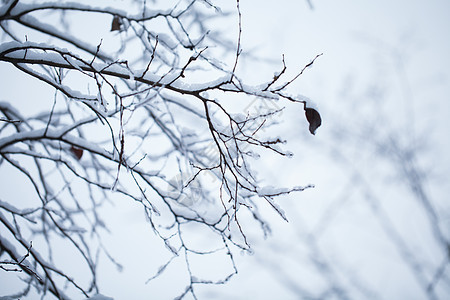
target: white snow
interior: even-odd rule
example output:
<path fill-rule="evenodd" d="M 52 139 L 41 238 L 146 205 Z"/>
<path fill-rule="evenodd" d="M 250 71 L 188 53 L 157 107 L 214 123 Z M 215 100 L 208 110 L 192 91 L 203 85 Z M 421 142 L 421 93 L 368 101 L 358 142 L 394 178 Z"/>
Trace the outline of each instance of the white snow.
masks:
<path fill-rule="evenodd" d="M 92 296 L 88 298 L 85 299 L 87 300 L 114 300 L 114 298 L 108 297 L 101 294 L 97 294 L 97 295 Z"/>

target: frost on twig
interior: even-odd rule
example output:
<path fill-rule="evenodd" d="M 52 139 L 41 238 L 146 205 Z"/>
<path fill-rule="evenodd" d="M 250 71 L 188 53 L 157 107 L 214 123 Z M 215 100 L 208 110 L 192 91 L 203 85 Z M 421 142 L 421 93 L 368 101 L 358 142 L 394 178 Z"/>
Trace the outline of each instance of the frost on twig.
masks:
<path fill-rule="evenodd" d="M 149 280 L 159 277 L 173 261 L 183 260 L 191 283 L 180 293 L 180 298 L 189 294 L 194 297 L 197 284 L 225 284 L 237 271 L 233 256 L 235 249 L 251 251 L 243 220 L 244 216 L 254 219 L 266 235 L 271 229 L 257 209 L 265 204 L 287 221 L 287 217 L 276 198 L 311 187 L 263 188 L 253 168 L 254 160 L 263 155 L 293 156 L 285 147 L 286 140 L 281 136 L 271 136 L 266 129 L 277 125 L 277 118 L 282 114 L 284 101 L 299 103 L 299 112 L 307 101 L 290 96 L 286 89 L 321 55 L 318 55 L 294 77 L 283 82 L 286 68 L 283 57 L 283 70 L 266 82 L 256 86 L 249 86 L 238 72 L 244 50 L 241 44 L 244 16 L 237 0 L 232 14 L 225 13 L 208 1 L 180 1 L 171 8 L 158 10 L 130 1 L 126 11 L 119 8 L 101 7 L 74 3 L 48 2 L 29 4 L 11 1 L 0 9 L 1 31 L 0 60 L 54 91 L 51 111 L 38 112 L 40 97 L 36 94 L 34 114 L 24 116 L 13 106 L 14 98 L 0 103 L 0 168 L 7 165 L 25 178 L 35 193 L 30 207 L 17 209 L 7 204 L 15 203 L 14 196 L 1 194 L 0 211 L 4 214 L 1 237 L 5 241 L 4 232 L 15 238 L 15 245 L 2 243 L 11 259 L 14 246 L 27 250 L 36 272 L 26 272 L 34 278 L 29 284 L 48 291 L 60 299 L 67 289 L 86 295 L 98 293 L 98 256 L 105 256 L 120 269 L 120 265 L 102 242 L 101 231 L 107 228 L 100 210 L 112 194 L 125 197 L 141 204 L 150 226 L 172 255 Z M 52 239 L 56 236 L 76 253 L 88 271 L 89 282 L 86 286 L 52 264 Z M 200 256 L 215 255 L 226 257 L 231 270 L 216 281 L 197 276 L 190 264 L 192 255 Z M 189 243 L 190 228 L 193 224 L 207 229 L 218 245 L 212 249 L 197 249 Z M 100 24 L 87 40 L 75 23 L 65 22 L 72 14 L 94 20 L 110 20 Z M 222 29 L 209 24 L 210 19 L 234 18 L 237 32 L 236 41 L 224 41 Z M 31 235 L 42 237 L 49 244 L 46 249 L 35 246 L 28 248 L 21 228 L 27 228 Z M 21 35 L 18 25 L 25 30 L 36 31 L 47 38 L 45 43 Z M 17 267 L 25 268 L 16 260 Z"/>

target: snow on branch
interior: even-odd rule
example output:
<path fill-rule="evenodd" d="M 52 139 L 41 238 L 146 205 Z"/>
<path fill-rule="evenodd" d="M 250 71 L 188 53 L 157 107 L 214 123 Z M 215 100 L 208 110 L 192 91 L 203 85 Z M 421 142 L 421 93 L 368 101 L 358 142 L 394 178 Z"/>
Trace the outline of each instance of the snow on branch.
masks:
<path fill-rule="evenodd" d="M 7 165 L 21 175 L 35 194 L 29 207 L 16 207 L 13 194 L 1 195 L 0 210 L 1 222 L 15 242 L 15 246 L 10 246 L 3 235 L 0 241 L 14 264 L 30 276 L 29 285 L 39 290 L 48 290 L 58 298 L 66 299 L 66 290 L 86 296 L 98 293 L 98 256 L 105 256 L 113 264 L 120 268 L 101 238 L 101 231 L 107 228 L 100 209 L 114 194 L 141 204 L 149 225 L 173 257 L 162 264 L 150 281 L 165 273 L 168 265 L 183 259 L 190 279 L 187 288 L 180 290 L 180 299 L 189 294 L 195 298 L 196 286 L 202 284 L 224 284 L 238 272 L 232 252 L 236 250 L 250 251 L 245 218 L 250 217 L 266 234 L 271 230 L 258 210 L 264 204 L 287 221 L 288 217 L 277 202 L 277 197 L 312 187 L 262 187 L 253 165 L 256 159 L 273 155 L 291 157 L 284 138 L 270 133 L 269 128 L 276 126 L 285 102 L 299 103 L 299 111 L 306 108 L 307 98 L 291 96 L 286 89 L 321 55 L 318 55 L 293 78 L 281 83 L 286 67 L 283 57 L 283 70 L 274 78 L 255 86 L 247 84 L 238 71 L 243 52 L 241 40 L 243 14 L 237 0 L 234 14 L 225 13 L 207 1 L 181 1 L 172 8 L 159 10 L 129 1 L 129 9 L 93 6 L 74 2 L 51 1 L 31 4 L 10 1 L 0 8 L 1 31 L 0 62 L 10 64 L 15 69 L 55 91 L 50 97 L 51 108 L 39 104 L 43 96 L 37 92 L 32 107 L 33 113 L 24 115 L 11 98 L 0 102 L 0 168 Z M 89 283 L 86 287 L 62 269 L 52 265 L 52 240 L 56 236 L 64 245 L 71 248 L 88 271 Z M 190 268 L 191 255 L 221 255 L 226 257 L 231 270 L 217 280 L 201 278 Z M 111 20 L 91 33 L 103 32 L 97 43 L 88 42 L 73 22 L 66 21 L 76 13 L 95 23 L 98 16 Z M 188 228 L 194 225 L 206 230 L 222 246 L 212 249 L 196 249 L 189 241 L 193 234 Z M 238 29 L 236 41 L 223 41 L 223 29 L 208 22 L 233 17 Z M 32 246 L 18 228 L 27 228 L 31 236 L 43 237 L 48 244 L 48 249 Z M 18 252 L 26 252 L 34 267 L 27 271 L 18 257 Z M 117 48 L 106 45 L 107 36 L 121 46 Z M 49 40 L 32 39 L 31 32 L 37 32 Z M 316 119 L 313 133 L 318 128 Z"/>

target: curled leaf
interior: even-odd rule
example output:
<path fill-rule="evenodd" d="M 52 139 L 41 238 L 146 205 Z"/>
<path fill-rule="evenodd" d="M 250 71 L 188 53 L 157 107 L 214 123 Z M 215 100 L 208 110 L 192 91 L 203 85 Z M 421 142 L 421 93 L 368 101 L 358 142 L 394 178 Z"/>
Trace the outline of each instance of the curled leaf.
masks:
<path fill-rule="evenodd" d="M 70 150 L 75 157 L 79 160 L 80 160 L 83 155 L 83 149 L 77 148 L 73 146 L 71 146 Z"/>
<path fill-rule="evenodd" d="M 315 135 L 315 132 L 318 127 L 320 127 L 321 123 L 321 119 L 320 115 L 317 110 L 316 110 L 312 108 L 306 108 L 305 106 L 305 112 L 306 118 L 309 123 L 309 130 L 311 134 Z"/>

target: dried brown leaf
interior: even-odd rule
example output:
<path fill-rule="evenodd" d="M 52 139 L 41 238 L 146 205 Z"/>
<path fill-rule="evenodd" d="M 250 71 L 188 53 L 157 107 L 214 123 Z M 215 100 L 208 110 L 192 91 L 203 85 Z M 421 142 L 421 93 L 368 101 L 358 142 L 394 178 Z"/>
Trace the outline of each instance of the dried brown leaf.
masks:
<path fill-rule="evenodd" d="M 317 128 L 321 126 L 321 117 L 318 111 L 312 108 L 305 108 L 305 112 L 306 118 L 309 123 L 309 130 L 311 134 L 315 135 L 315 132 Z"/>
<path fill-rule="evenodd" d="M 71 146 L 70 150 L 75 157 L 79 160 L 82 158 L 83 154 L 83 149 L 77 148 L 73 146 Z"/>
<path fill-rule="evenodd" d="M 122 22 L 120 18 L 118 16 L 114 16 L 113 21 L 112 19 L 111 31 L 120 31 L 121 29 Z"/>

